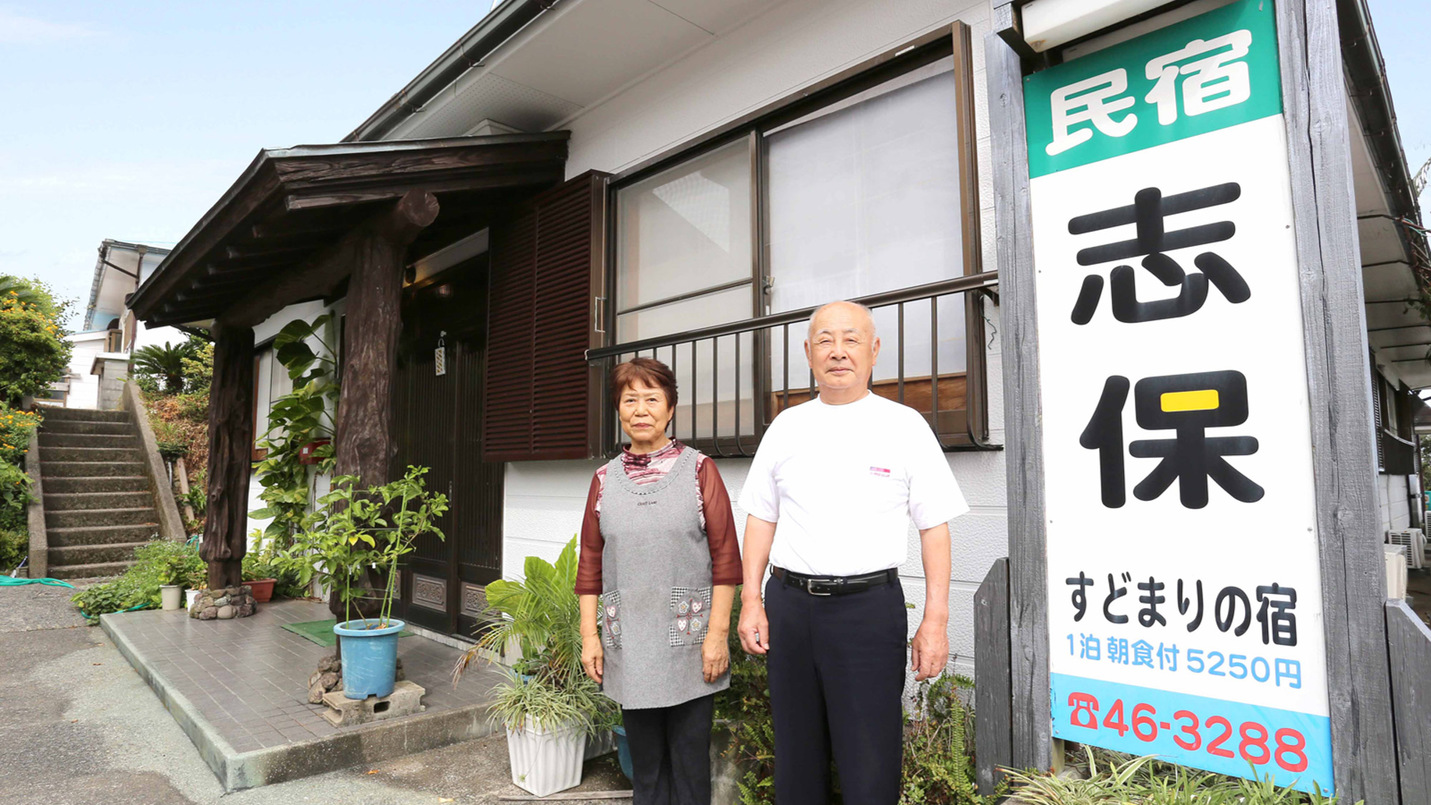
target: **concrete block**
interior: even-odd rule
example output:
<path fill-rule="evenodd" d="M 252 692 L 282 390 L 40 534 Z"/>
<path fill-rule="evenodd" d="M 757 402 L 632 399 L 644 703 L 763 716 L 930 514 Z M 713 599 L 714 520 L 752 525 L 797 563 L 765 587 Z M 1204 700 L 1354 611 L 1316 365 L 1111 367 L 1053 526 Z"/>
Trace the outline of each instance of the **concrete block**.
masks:
<path fill-rule="evenodd" d="M 371 696 L 362 700 L 349 699 L 339 690 L 326 693 L 321 697 L 329 709 L 322 714 L 333 726 L 346 726 L 360 724 L 408 715 L 422 711 L 421 699 L 426 689 L 405 679 L 396 683 L 393 693 L 386 697 Z"/>

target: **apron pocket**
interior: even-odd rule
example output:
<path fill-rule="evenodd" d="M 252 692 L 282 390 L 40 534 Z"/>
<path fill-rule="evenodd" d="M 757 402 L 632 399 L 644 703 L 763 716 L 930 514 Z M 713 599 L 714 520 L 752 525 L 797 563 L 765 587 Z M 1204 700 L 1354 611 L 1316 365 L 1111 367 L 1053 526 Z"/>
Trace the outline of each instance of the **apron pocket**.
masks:
<path fill-rule="evenodd" d="M 698 644 L 703 641 L 708 623 L 711 604 L 712 587 L 699 588 L 677 587 L 671 591 L 668 637 L 670 646 L 674 647 Z"/>
<path fill-rule="evenodd" d="M 621 635 L 621 599 L 619 591 L 611 591 L 602 594 L 600 598 L 603 643 L 607 648 L 618 649 L 622 648 Z"/>

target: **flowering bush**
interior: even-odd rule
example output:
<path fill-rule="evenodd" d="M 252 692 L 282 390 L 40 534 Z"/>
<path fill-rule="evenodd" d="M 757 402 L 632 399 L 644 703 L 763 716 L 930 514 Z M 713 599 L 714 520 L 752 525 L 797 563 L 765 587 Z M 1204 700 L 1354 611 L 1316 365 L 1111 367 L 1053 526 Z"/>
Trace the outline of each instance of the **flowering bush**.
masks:
<path fill-rule="evenodd" d="M 33 434 L 41 419 L 39 414 L 10 408 L 0 402 L 0 460 L 15 465 L 22 465 Z"/>
<path fill-rule="evenodd" d="M 25 454 L 28 450 L 32 434 L 38 425 L 41 417 L 37 414 L 11 409 L 0 402 L 0 532 L 9 531 L 27 533 L 26 507 L 30 500 L 30 480 L 22 467 Z"/>
<path fill-rule="evenodd" d="M 73 345 L 64 339 L 59 325 L 41 302 L 24 301 L 16 290 L 12 289 L 0 295 L 0 403 L 16 404 L 23 396 L 39 394 L 65 374 Z"/>

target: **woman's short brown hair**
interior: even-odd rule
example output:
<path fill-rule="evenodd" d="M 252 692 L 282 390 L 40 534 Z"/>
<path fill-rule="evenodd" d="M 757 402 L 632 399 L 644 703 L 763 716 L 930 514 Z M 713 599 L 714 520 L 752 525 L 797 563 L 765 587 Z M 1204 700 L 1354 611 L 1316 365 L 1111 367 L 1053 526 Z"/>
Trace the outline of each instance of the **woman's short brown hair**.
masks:
<path fill-rule="evenodd" d="M 610 378 L 612 403 L 614 407 L 619 407 L 622 394 L 627 387 L 638 382 L 646 386 L 661 389 L 665 395 L 668 407 L 672 409 L 676 408 L 678 397 L 676 379 L 671 369 L 663 363 L 652 358 L 638 357 L 613 367 Z"/>

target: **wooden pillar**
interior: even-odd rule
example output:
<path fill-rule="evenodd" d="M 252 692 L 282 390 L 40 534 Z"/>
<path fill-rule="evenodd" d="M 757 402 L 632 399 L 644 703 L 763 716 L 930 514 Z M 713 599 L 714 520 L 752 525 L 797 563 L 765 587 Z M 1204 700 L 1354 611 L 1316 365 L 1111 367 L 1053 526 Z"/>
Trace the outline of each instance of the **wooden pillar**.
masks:
<path fill-rule="evenodd" d="M 346 254 L 352 265 L 348 288 L 343 373 L 335 436 L 336 474 L 357 476 L 362 486 L 387 483 L 396 449 L 392 418 L 392 393 L 398 337 L 401 329 L 400 302 L 406 249 L 417 234 L 437 217 L 438 203 L 430 193 L 411 191 L 390 210 L 375 216 L 345 238 Z"/>
<path fill-rule="evenodd" d="M 392 210 L 378 214 L 345 237 L 338 250 L 351 264 L 347 301 L 343 372 L 335 435 L 335 474 L 357 476 L 359 486 L 380 485 L 390 480 L 391 464 L 396 455 L 392 398 L 398 337 L 401 329 L 400 303 L 406 248 L 421 230 L 436 218 L 439 204 L 430 193 L 413 191 L 405 195 Z M 336 618 L 343 619 L 345 606 L 336 595 L 330 595 L 329 608 Z M 368 585 L 376 590 L 386 580 L 369 578 Z M 372 616 L 367 607 L 354 602 L 362 617 Z"/>
<path fill-rule="evenodd" d="M 207 514 L 200 554 L 208 563 L 210 590 L 241 584 L 241 561 L 246 552 L 248 496 L 253 444 L 254 334 L 249 326 L 216 326 L 213 375 L 210 394 Z"/>

